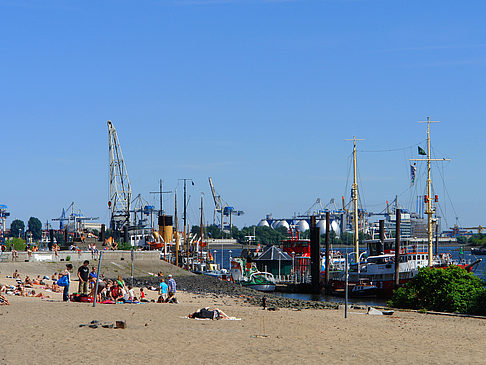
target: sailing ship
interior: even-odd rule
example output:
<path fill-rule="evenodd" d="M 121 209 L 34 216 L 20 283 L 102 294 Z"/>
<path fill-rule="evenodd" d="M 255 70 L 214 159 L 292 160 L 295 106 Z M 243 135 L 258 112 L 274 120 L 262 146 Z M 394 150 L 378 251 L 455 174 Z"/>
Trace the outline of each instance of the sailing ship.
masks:
<path fill-rule="evenodd" d="M 420 247 L 419 241 L 412 239 L 400 239 L 399 252 L 396 256 L 395 247 L 395 239 L 385 240 L 374 240 L 366 241 L 368 257 L 364 260 L 360 260 L 364 253 L 360 254 L 358 238 L 358 195 L 356 145 L 357 138 L 353 137 L 354 182 L 352 189 L 352 196 L 354 204 L 353 228 L 354 232 L 354 249 L 355 262 L 350 265 L 349 272 L 342 271 L 331 273 L 330 288 L 335 294 L 347 290 L 349 294 L 361 295 L 368 293 L 376 293 L 377 295 L 390 296 L 396 286 L 396 260 L 398 256 L 398 285 L 403 285 L 417 275 L 421 267 L 434 267 L 443 268 L 455 264 L 469 271 L 482 260 L 467 264 L 452 261 L 450 255 L 446 254 L 433 256 L 433 236 L 435 220 L 435 208 L 432 203 L 431 161 L 445 161 L 449 159 L 432 159 L 430 152 L 430 125 L 431 121 L 427 117 L 427 145 L 426 159 L 411 159 L 411 161 L 427 161 L 427 194 L 424 199 L 427 206 L 426 213 L 428 217 L 427 232 L 427 249 Z M 349 284 L 346 289 L 346 280 Z"/>

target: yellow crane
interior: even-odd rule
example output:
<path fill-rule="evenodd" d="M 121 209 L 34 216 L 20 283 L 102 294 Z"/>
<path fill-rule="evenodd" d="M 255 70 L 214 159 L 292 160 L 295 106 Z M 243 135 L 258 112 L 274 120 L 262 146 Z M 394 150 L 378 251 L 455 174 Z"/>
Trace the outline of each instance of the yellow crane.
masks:
<path fill-rule="evenodd" d="M 476 227 L 464 227 L 461 229 L 468 230 L 477 230 L 479 235 L 480 234 L 481 234 L 483 230 L 486 230 L 486 227 L 480 225 Z"/>

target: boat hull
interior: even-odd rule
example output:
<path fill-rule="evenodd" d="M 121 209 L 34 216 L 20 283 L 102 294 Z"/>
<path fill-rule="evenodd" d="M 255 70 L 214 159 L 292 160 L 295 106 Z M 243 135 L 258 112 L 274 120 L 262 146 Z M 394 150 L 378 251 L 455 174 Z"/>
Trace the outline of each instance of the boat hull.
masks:
<path fill-rule="evenodd" d="M 275 284 L 257 284 L 247 283 L 243 283 L 243 286 L 248 287 L 252 289 L 264 292 L 271 292 L 275 291 Z"/>
<path fill-rule="evenodd" d="M 486 248 L 471 248 L 471 254 L 476 255 L 486 255 Z"/>

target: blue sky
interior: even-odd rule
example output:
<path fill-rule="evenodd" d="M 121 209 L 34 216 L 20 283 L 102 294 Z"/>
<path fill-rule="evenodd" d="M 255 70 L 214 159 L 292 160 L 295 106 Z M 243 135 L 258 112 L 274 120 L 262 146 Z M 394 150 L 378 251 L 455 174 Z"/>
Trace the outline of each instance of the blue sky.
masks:
<path fill-rule="evenodd" d="M 449 226 L 455 223 L 456 213 L 462 226 L 485 224 L 484 154 L 486 77 L 486 5 L 481 1 L 460 1 L 232 0 L 56 1 L 0 0 L 0 130 L 3 155 L 0 183 L 0 204 L 7 204 L 13 218 L 39 217 L 43 222 L 59 215 L 73 200 L 87 215 L 108 219 L 108 141 L 106 120 L 112 120 L 118 132 L 135 196 L 139 192 L 151 203 L 161 177 L 168 189 L 182 191 L 178 178 L 192 178 L 189 218 L 196 225 L 200 193 L 205 192 L 207 219 L 212 219 L 212 204 L 207 178 L 212 175 L 217 191 L 231 204 L 247 213 L 234 221 L 238 226 L 256 223 L 268 213 L 280 218 L 304 211 L 319 197 L 324 201 L 350 194 L 346 185 L 352 144 L 343 140 L 355 136 L 366 139 L 358 145 L 361 192 L 369 210 L 379 211 L 398 194 L 405 207 L 410 202 L 408 158 L 417 157 L 416 145 L 425 139 L 425 126 L 415 123 L 429 115 L 442 123 L 431 127 L 435 156 L 452 158 L 433 174 Z M 173 198 L 166 196 L 166 207 L 173 207 Z M 447 194 L 442 186 L 442 175 L 446 182 Z"/>

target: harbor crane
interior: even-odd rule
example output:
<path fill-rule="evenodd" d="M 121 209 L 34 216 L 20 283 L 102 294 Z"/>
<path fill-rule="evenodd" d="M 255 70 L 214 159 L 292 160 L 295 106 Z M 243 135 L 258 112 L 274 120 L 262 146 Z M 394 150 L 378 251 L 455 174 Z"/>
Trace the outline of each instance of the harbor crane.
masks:
<path fill-rule="evenodd" d="M 80 225 L 83 221 L 96 220 L 100 217 L 88 217 L 84 216 L 81 210 L 76 211 L 74 201 L 66 209 L 62 208 L 62 212 L 60 217 L 51 219 L 53 221 L 60 221 L 60 230 L 65 229 L 71 228 L 75 232 L 77 232 L 81 229 Z M 65 228 L 64 222 L 68 222 Z"/>
<path fill-rule="evenodd" d="M 155 211 L 155 207 L 149 204 L 146 200 L 142 198 L 141 194 L 138 194 L 137 196 L 131 203 L 132 208 L 130 212 L 133 217 L 131 220 L 136 228 L 143 228 L 149 226 L 153 228 L 153 214 Z M 150 225 L 148 220 L 150 217 Z"/>
<path fill-rule="evenodd" d="M 324 209 L 322 205 L 321 200 L 322 199 L 318 198 L 316 200 L 311 206 L 304 214 L 306 216 L 314 215 L 314 214 L 322 212 Z M 315 210 L 317 209 L 315 208 L 321 208 L 319 209 Z"/>
<path fill-rule="evenodd" d="M 215 206 L 213 216 L 213 224 L 215 224 L 217 215 L 221 215 L 221 230 L 224 231 L 224 216 L 229 217 L 229 223 L 230 233 L 232 230 L 232 215 L 240 216 L 244 214 L 245 212 L 241 210 L 237 210 L 233 207 L 228 205 L 221 197 L 221 196 L 217 194 L 211 177 L 209 177 L 209 182 Z"/>
<path fill-rule="evenodd" d="M 115 230 L 119 230 L 126 226 L 130 226 L 130 206 L 132 198 L 132 192 L 130 183 L 116 129 L 115 128 L 110 120 L 107 121 L 109 140 L 109 178 L 110 192 L 108 204 L 110 211 L 110 227 Z"/>
<path fill-rule="evenodd" d="M 478 234 L 481 234 L 483 230 L 486 230 L 486 227 L 479 225 L 475 227 L 462 227 L 463 230 L 477 230 Z"/>
<path fill-rule="evenodd" d="M 318 216 L 328 211 L 333 212 L 337 212 L 338 210 L 337 206 L 336 206 L 334 198 L 331 198 L 329 202 L 325 205 L 323 206 L 320 198 L 317 198 L 316 200 L 310 208 L 305 211 L 303 216 L 307 216 L 316 215 Z"/>

